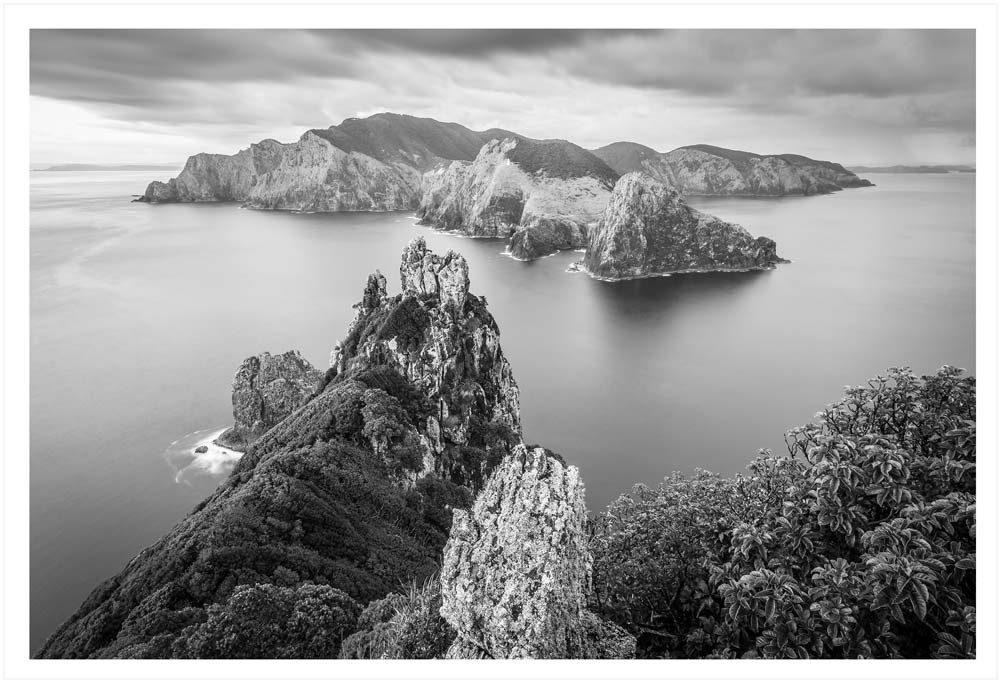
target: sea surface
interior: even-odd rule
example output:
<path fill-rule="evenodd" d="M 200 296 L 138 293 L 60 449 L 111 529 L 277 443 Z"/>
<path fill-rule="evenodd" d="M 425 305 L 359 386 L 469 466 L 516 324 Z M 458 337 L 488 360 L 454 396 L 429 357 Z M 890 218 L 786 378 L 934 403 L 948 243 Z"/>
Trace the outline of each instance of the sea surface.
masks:
<path fill-rule="evenodd" d="M 250 211 L 233 204 L 146 205 L 129 201 L 163 172 L 35 172 L 31 183 L 31 453 L 30 483 L 31 643 L 34 651 L 97 585 L 172 527 L 224 478 L 237 455 L 215 449 L 196 461 L 192 452 L 231 421 L 230 386 L 234 370 L 248 355 L 297 349 L 322 369 L 351 319 L 369 273 L 380 268 L 397 292 L 399 255 L 410 238 L 424 234 L 433 250 L 456 249 L 469 259 L 473 292 L 486 296 L 520 388 L 525 440 L 546 445 L 581 469 L 591 510 L 599 510 L 638 481 L 654 484 L 671 471 L 740 472 L 761 448 L 782 449 L 782 435 L 840 396 L 844 385 L 860 383 L 894 365 L 927 373 L 947 363 L 975 371 L 975 280 L 974 175 L 876 175 L 877 186 L 817 197 L 772 199 L 694 198 L 692 205 L 775 239 L 789 264 L 760 273 L 693 274 L 618 283 L 601 282 L 566 270 L 582 253 L 564 253 L 528 264 L 505 257 L 503 242 L 435 234 L 406 213 L 324 215 Z"/>

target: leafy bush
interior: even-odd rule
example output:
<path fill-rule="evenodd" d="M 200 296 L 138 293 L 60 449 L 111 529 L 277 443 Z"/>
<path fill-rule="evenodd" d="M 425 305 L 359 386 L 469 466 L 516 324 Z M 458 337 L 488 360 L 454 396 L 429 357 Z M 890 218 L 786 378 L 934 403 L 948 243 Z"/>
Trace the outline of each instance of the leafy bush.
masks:
<path fill-rule="evenodd" d="M 425 580 L 421 586 L 413 582 L 406 594 L 395 593 L 369 604 L 362 613 L 358 621 L 358 630 L 344 641 L 341 653 L 341 659 L 426 659 L 443 657 L 457 634 L 440 615 L 441 602 L 440 585 L 437 574 Z"/>
<path fill-rule="evenodd" d="M 638 486 L 634 498 L 622 497 L 595 521 L 595 607 L 637 635 L 641 656 L 696 657 L 975 657 L 975 380 L 948 366 L 922 379 L 905 369 L 893 369 L 862 387 L 850 387 L 843 399 L 820 413 L 816 422 L 788 433 L 788 456 L 776 458 L 765 452 L 750 468 L 750 476 L 726 480 L 702 472 L 688 480 L 676 475 L 655 490 Z"/>
<path fill-rule="evenodd" d="M 176 642 L 173 656 L 200 658 L 331 658 L 337 655 L 344 636 L 356 628 L 360 607 L 342 591 L 326 586 L 305 583 L 293 589 L 266 584 L 238 587 L 224 604 L 216 604 L 208 608 L 206 622 L 187 628 Z"/>

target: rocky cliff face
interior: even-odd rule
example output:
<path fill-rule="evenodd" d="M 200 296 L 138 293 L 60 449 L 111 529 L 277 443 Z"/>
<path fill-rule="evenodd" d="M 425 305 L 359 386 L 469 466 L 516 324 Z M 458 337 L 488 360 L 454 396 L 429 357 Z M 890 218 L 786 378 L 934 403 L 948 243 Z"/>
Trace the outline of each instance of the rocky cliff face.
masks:
<path fill-rule="evenodd" d="M 232 396 L 234 425 L 217 438 L 218 443 L 242 452 L 266 431 L 283 420 L 306 401 L 313 393 L 324 374 L 315 368 L 296 351 L 289 351 L 279 355 L 272 355 L 266 352 L 245 359 L 234 375 Z"/>
<path fill-rule="evenodd" d="M 179 176 L 165 183 L 156 181 L 150 184 L 140 201 L 152 202 L 239 201 L 251 208 L 306 211 L 374 211 L 415 209 L 421 196 L 421 173 L 444 160 L 460 159 L 471 160 L 487 140 L 510 133 L 500 130 L 476 132 L 455 124 L 392 114 L 378 114 L 366 119 L 348 119 L 338 126 L 308 131 L 295 143 L 284 144 L 268 139 L 231 156 L 203 154 L 192 156 Z"/>
<path fill-rule="evenodd" d="M 590 587 L 592 559 L 588 548 L 583 484 L 575 467 L 568 467 L 543 449 L 520 446 L 495 471 L 469 511 L 456 510 L 441 572 L 442 616 L 458 634 L 447 655 L 453 658 L 510 658 L 633 657 L 636 643 L 627 633 L 587 612 L 586 605 Z"/>
<path fill-rule="evenodd" d="M 635 143 L 621 142 L 594 150 L 594 154 L 603 159 L 619 173 L 642 172 L 686 195 L 738 195 L 761 196 L 806 195 L 834 192 L 844 188 L 871 186 L 870 182 L 859 177 L 839 164 L 815 160 L 799 155 L 761 155 L 705 145 L 696 145 L 679 148 L 664 154 Z"/>
<path fill-rule="evenodd" d="M 451 523 L 451 509 L 469 506 L 472 493 L 520 439 L 518 390 L 499 344 L 499 328 L 481 299 L 470 293 L 466 261 L 456 254 L 435 255 L 418 238 L 405 250 L 400 269 L 404 293 L 389 297 L 381 274 L 370 277 L 348 337 L 335 353 L 335 365 L 300 406 L 254 440 L 227 480 L 161 540 L 138 554 L 118 574 L 98 586 L 75 613 L 54 633 L 36 656 L 56 658 L 118 657 L 141 658 L 219 656 L 276 657 L 272 636 L 285 626 L 288 612 L 300 610 L 299 599 L 324 612 L 305 620 L 321 632 L 309 641 L 284 638 L 280 656 L 336 658 L 342 636 L 355 630 L 359 606 L 380 598 L 402 584 L 426 579 L 435 572 Z M 295 353 L 249 359 L 237 375 L 236 419 L 241 426 L 264 423 L 296 401 L 315 373 Z M 232 617 L 240 621 L 225 637 L 215 629 Z M 330 610 L 312 598 L 318 585 L 329 600 Z"/>
<path fill-rule="evenodd" d="M 690 271 L 769 269 L 784 260 L 776 255 L 776 243 L 765 237 L 755 238 L 742 227 L 696 211 L 684 202 L 677 190 L 667 187 L 650 176 L 639 173 L 629 173 L 619 180 L 597 227 L 592 233 L 583 265 L 590 276 L 611 280 L 627 279 Z"/>
<path fill-rule="evenodd" d="M 581 148 L 563 141 L 538 142 L 515 138 L 487 142 L 472 163 L 457 162 L 424 175 L 424 191 L 418 214 L 422 222 L 440 229 L 477 237 L 510 238 L 510 252 L 515 258 L 532 259 L 562 250 L 579 248 L 585 246 L 587 231 L 596 221 L 606 203 L 617 174 L 598 159 Z"/>
<path fill-rule="evenodd" d="M 335 349 L 332 367 L 338 373 L 352 373 L 360 367 L 387 366 L 402 375 L 434 405 L 420 433 L 426 448 L 425 469 L 446 478 L 473 484 L 481 481 L 509 449 L 509 444 L 520 442 L 519 390 L 499 343 L 499 327 L 482 300 L 469 292 L 468 266 L 464 257 L 451 251 L 441 257 L 429 251 L 423 238 L 415 238 L 404 251 L 400 271 L 402 293 L 391 297 L 387 294 L 385 277 L 378 273 L 371 276 L 346 338 Z"/>

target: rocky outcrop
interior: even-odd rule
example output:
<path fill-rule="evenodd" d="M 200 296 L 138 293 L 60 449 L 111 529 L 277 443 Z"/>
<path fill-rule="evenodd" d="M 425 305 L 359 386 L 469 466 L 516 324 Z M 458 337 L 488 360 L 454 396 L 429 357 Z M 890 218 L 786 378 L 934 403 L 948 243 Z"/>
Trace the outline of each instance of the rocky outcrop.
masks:
<path fill-rule="evenodd" d="M 411 241 L 403 253 L 400 271 L 402 294 L 389 297 L 384 276 L 378 272 L 369 277 L 365 293 L 347 335 L 334 351 L 332 369 L 339 374 L 355 372 L 359 367 L 387 367 L 399 373 L 435 406 L 420 432 L 425 451 L 425 469 L 446 478 L 477 487 L 521 435 L 518 388 L 499 342 L 499 327 L 487 309 L 484 300 L 469 292 L 468 266 L 465 258 L 451 250 L 442 257 L 429 251 L 422 236 Z"/>
<path fill-rule="evenodd" d="M 587 541 L 584 487 L 576 468 L 566 465 L 542 449 L 519 446 L 495 471 L 469 511 L 456 510 L 441 572 L 442 616 L 458 634 L 447 655 L 452 658 L 510 658 L 633 657 L 636 641 L 617 627 L 601 620 L 586 610 L 591 577 L 591 558 Z"/>
<path fill-rule="evenodd" d="M 295 143 L 283 144 L 273 140 L 265 140 L 233 155 L 199 154 L 190 158 L 181 174 L 167 182 L 152 182 L 139 200 L 152 203 L 215 201 L 238 201 L 250 208 L 320 212 L 405 210 L 416 208 L 421 196 L 421 173 L 445 160 L 472 160 L 485 141 L 510 133 L 502 130 L 472 131 L 457 124 L 386 113 L 363 119 L 347 119 L 338 126 L 307 131 Z"/>
<path fill-rule="evenodd" d="M 253 441 L 227 480 L 164 537 L 134 557 L 118 574 L 99 585 L 36 655 L 45 658 L 201 657 L 193 642 L 252 585 L 273 593 L 313 584 L 340 591 L 364 606 L 413 581 L 424 581 L 436 572 L 451 524 L 451 509 L 469 507 L 472 493 L 520 439 L 518 389 L 499 344 L 499 330 L 482 299 L 469 292 L 468 266 L 458 254 L 435 255 L 417 238 L 406 248 L 401 265 L 402 293 L 389 297 L 383 275 L 370 276 L 348 337 L 334 355 L 335 364 L 300 406 Z M 281 356 L 249 358 L 236 376 L 236 422 L 251 429 L 296 402 L 314 372 L 293 352 Z M 226 635 L 226 650 L 247 657 L 278 657 L 261 633 L 274 634 L 287 624 L 273 609 L 242 603 L 239 626 Z M 336 642 L 347 630 L 310 642 L 291 639 L 280 656 L 336 658 Z M 318 628 L 330 614 L 322 604 L 311 601 L 324 615 L 305 614 L 306 622 Z M 429 454 L 429 464 L 413 456 Z"/>
<path fill-rule="evenodd" d="M 232 397 L 234 425 L 216 439 L 217 443 L 242 452 L 266 431 L 283 420 L 304 403 L 314 392 L 323 375 L 295 350 L 276 355 L 267 352 L 247 358 L 236 371 L 233 381 Z"/>
<path fill-rule="evenodd" d="M 593 277 L 610 280 L 628 279 L 675 273 L 726 270 L 767 270 L 784 260 L 777 256 L 775 242 L 765 237 L 755 238 L 742 227 L 692 209 L 681 197 L 679 192 L 644 174 L 631 172 L 619 180 L 599 223 L 591 236 L 583 267 Z"/>
<path fill-rule="evenodd" d="M 509 249 L 513 257 L 526 260 L 584 246 L 588 229 L 594 225 L 608 199 L 617 174 L 600 160 L 585 150 L 565 141 L 535 141 L 512 137 L 486 143 L 472 163 L 457 162 L 426 172 L 423 182 L 424 190 L 418 213 L 422 223 L 476 237 L 510 238 Z"/>
<path fill-rule="evenodd" d="M 823 194 L 846 188 L 871 186 L 871 183 L 836 163 L 816 160 L 796 154 L 762 155 L 706 145 L 685 146 L 663 154 L 642 145 L 628 142 L 619 142 L 594 150 L 594 154 L 603 159 L 619 173 L 642 172 L 686 195 L 726 195 L 773 196 Z"/>

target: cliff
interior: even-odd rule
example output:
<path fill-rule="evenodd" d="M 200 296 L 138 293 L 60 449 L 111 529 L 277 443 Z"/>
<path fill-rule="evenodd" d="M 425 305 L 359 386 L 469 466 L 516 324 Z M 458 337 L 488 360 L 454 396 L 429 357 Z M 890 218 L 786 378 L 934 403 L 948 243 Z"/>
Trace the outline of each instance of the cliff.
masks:
<path fill-rule="evenodd" d="M 417 208 L 421 193 L 421 173 L 444 160 L 472 160 L 484 142 L 510 133 L 502 130 L 472 131 L 457 124 L 386 113 L 362 119 L 348 119 L 337 126 L 306 131 L 297 142 L 285 144 L 267 139 L 233 155 L 200 154 L 190 157 L 181 174 L 167 182 L 152 182 L 139 201 L 152 202 L 239 201 L 252 208 L 307 211 L 400 210 Z"/>
<path fill-rule="evenodd" d="M 480 298 L 468 292 L 467 265 L 459 255 L 436 256 L 418 239 L 406 249 L 401 267 L 403 294 L 388 296 L 384 276 L 371 276 L 347 339 L 336 352 L 336 364 L 302 405 L 253 441 L 229 478 L 164 537 L 129 561 L 120 573 L 100 584 L 36 655 L 49 658 L 126 657 L 337 657 L 343 636 L 354 631 L 360 608 L 402 584 L 433 575 L 451 526 L 451 508 L 468 506 L 472 494 L 519 439 L 518 391 L 499 345 L 499 329 Z M 305 623 L 291 616 L 306 608 L 317 611 Z"/>
<path fill-rule="evenodd" d="M 331 371 L 346 376 L 368 367 L 386 367 L 400 374 L 429 404 L 428 414 L 419 432 L 425 448 L 423 470 L 457 482 L 478 485 L 509 449 L 509 444 L 520 442 L 519 390 L 499 342 L 499 328 L 482 299 L 469 292 L 468 266 L 464 257 L 451 251 L 442 257 L 429 251 L 423 238 L 416 238 L 404 249 L 400 271 L 403 293 L 390 298 L 386 293 L 386 280 L 380 273 L 372 274 L 345 339 L 336 346 Z"/>
<path fill-rule="evenodd" d="M 266 352 L 245 359 L 234 375 L 232 396 L 234 425 L 216 439 L 219 444 L 242 451 L 269 429 L 283 420 L 311 396 L 324 374 L 315 368 L 296 351 L 289 351 L 276 356 Z"/>
<path fill-rule="evenodd" d="M 686 195 L 740 195 L 763 196 L 806 195 L 829 193 L 848 188 L 871 186 L 871 182 L 859 177 L 839 164 L 816 160 L 797 154 L 763 155 L 706 145 L 685 146 L 664 154 L 635 143 L 619 142 L 592 151 L 620 173 L 643 172 Z"/>
<path fill-rule="evenodd" d="M 755 238 L 743 228 L 692 209 L 681 197 L 679 192 L 644 174 L 631 172 L 619 180 L 598 225 L 592 233 L 583 264 L 586 271 L 593 277 L 610 280 L 628 279 L 690 271 L 731 270 L 757 270 L 768 269 L 783 261 L 776 253 L 776 243 L 765 237 Z"/>
<path fill-rule="evenodd" d="M 441 614 L 457 634 L 447 654 L 452 658 L 628 658 L 634 656 L 635 640 L 621 629 L 596 617 L 586 609 L 591 583 L 592 559 L 589 548 L 583 483 L 577 470 L 539 448 L 518 447 L 495 471 L 469 511 L 456 510 L 441 572 Z"/>
<path fill-rule="evenodd" d="M 418 213 L 422 223 L 476 237 L 509 238 L 510 255 L 520 259 L 533 259 L 563 250 L 584 247 L 588 229 L 594 225 L 608 199 L 617 174 L 599 159 L 580 147 L 564 141 L 535 141 L 512 137 L 486 143 L 472 163 L 457 162 L 425 173 L 423 195 Z"/>

